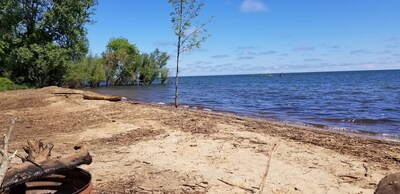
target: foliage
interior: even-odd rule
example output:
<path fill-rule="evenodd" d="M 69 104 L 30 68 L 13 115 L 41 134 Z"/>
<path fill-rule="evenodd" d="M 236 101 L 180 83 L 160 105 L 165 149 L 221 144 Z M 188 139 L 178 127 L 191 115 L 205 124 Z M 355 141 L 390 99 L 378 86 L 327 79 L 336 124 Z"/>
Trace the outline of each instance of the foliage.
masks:
<path fill-rule="evenodd" d="M 135 45 L 131 44 L 125 38 L 119 38 L 117 39 L 111 39 L 107 46 L 107 51 L 103 53 L 103 57 L 94 57 L 90 54 L 85 58 L 69 65 L 64 84 L 70 87 L 78 87 L 89 86 L 93 87 L 98 86 L 103 81 L 104 81 L 112 85 L 121 85 L 138 83 L 149 84 L 153 83 L 159 76 L 161 81 L 164 84 L 169 71 L 165 67 L 169 58 L 168 54 L 157 49 L 149 54 L 140 54 Z M 164 81 L 161 80 L 161 75 L 164 75 Z"/>
<path fill-rule="evenodd" d="M 101 81 L 105 81 L 106 78 L 104 70 L 102 66 L 102 58 L 96 57 L 91 56 L 93 55 L 89 55 L 89 56 L 69 66 L 64 85 L 66 85 L 70 87 L 81 87 L 87 85 L 94 87 L 92 86 L 97 86 L 99 85 Z"/>
<path fill-rule="evenodd" d="M 158 49 L 155 49 L 150 55 L 151 58 L 155 60 L 157 68 L 161 69 L 162 68 L 166 66 L 167 65 L 167 61 L 168 61 L 170 57 L 166 52 L 162 52 Z"/>
<path fill-rule="evenodd" d="M 5 0 L 0 2 L 0 72 L 3 76 L 8 71 L 11 79 L 19 83 L 26 83 L 32 85 L 42 86 L 60 84 L 70 64 L 84 57 L 87 52 L 88 44 L 86 36 L 87 31 L 84 25 L 91 22 L 90 17 L 94 11 L 93 7 L 96 3 L 96 0 L 86 0 L 82 1 L 70 0 L 55 1 L 53 0 Z"/>
<path fill-rule="evenodd" d="M 91 75 L 89 79 L 89 85 L 93 87 L 95 86 L 99 86 L 101 82 L 106 80 L 106 77 L 105 72 L 103 66 L 103 59 L 101 58 L 95 58 L 94 61 L 93 65 L 90 72 L 91 72 Z"/>
<path fill-rule="evenodd" d="M 106 76 L 106 84 L 122 85 L 131 84 L 137 80 L 137 76 L 141 62 L 141 57 L 138 50 L 134 44 L 130 44 L 128 40 L 124 38 L 113 38 L 108 42 L 106 52 L 103 53 L 104 64 L 104 68 Z"/>
<path fill-rule="evenodd" d="M 149 54 L 140 54 L 139 50 L 125 38 L 114 38 L 109 41 L 106 48 L 101 57 L 86 56 L 88 49 L 87 31 L 85 25 L 93 22 L 90 18 L 94 13 L 97 0 L 84 0 L 80 1 L 74 0 L 2 0 L 0 4 L 0 76 L 11 78 L 12 82 L 27 84 L 31 86 L 66 85 L 72 87 L 97 86 L 104 81 L 108 84 L 117 85 L 122 85 L 138 83 L 151 84 L 158 77 L 163 84 L 168 76 L 168 71 L 165 67 L 169 58 L 165 52 L 161 52 L 157 49 Z"/>
<path fill-rule="evenodd" d="M 150 57 L 151 56 L 147 54 L 143 54 L 142 57 L 142 65 L 140 69 L 140 77 L 139 75 L 140 82 L 146 85 L 150 84 L 157 76 L 158 73 L 157 70 L 156 64 L 154 59 Z"/>
<path fill-rule="evenodd" d="M 19 83 L 26 83 L 33 84 L 38 86 L 55 85 L 60 85 L 64 75 L 66 73 L 69 62 L 68 58 L 66 55 L 66 50 L 52 43 L 49 43 L 45 45 L 31 44 L 30 46 L 18 48 L 15 56 L 16 64 L 12 66 L 11 70 L 12 72 L 11 76 Z M 30 65 L 26 69 L 24 65 Z"/>
<path fill-rule="evenodd" d="M 203 23 L 198 26 L 193 27 L 192 24 L 193 20 L 195 20 L 199 14 L 200 11 L 204 5 L 204 1 L 198 3 L 197 0 L 169 0 L 169 2 L 172 6 L 173 10 L 170 14 L 172 18 L 171 20 L 175 34 L 178 38 L 177 42 L 177 46 L 176 71 L 175 86 L 176 84 L 175 97 L 175 107 L 178 107 L 178 84 L 179 64 L 180 54 L 186 51 L 192 50 L 194 47 L 199 48 L 202 42 L 206 40 L 208 36 L 199 36 L 206 32 L 205 26 L 211 21 L 211 19 Z"/>
<path fill-rule="evenodd" d="M 142 64 L 140 70 L 140 74 L 139 79 L 140 77 L 140 82 L 147 85 L 152 83 L 156 78 L 161 76 L 162 74 L 162 69 L 165 69 L 164 66 L 166 66 L 168 59 L 169 61 L 169 56 L 164 52 L 160 52 L 159 49 L 155 49 L 152 53 L 148 54 L 143 54 L 142 57 Z M 164 80 L 163 82 L 161 77 L 160 80 L 162 84 L 166 81 Z M 165 70 L 163 70 L 163 71 L 165 75 Z M 168 77 L 168 70 L 167 72 L 166 71 Z"/>
<path fill-rule="evenodd" d="M 169 69 L 167 68 L 162 68 L 160 71 L 160 80 L 161 84 L 165 84 L 167 82 L 169 74 Z"/>
<path fill-rule="evenodd" d="M 87 69 L 87 67 L 83 61 L 80 61 L 72 64 L 68 67 L 68 71 L 66 75 L 64 85 L 73 88 L 75 88 L 84 86 L 87 81 L 89 77 Z"/>
<path fill-rule="evenodd" d="M 0 77 L 0 91 L 11 90 L 23 89 L 27 89 L 29 87 L 22 85 L 18 85 L 14 83 L 9 79 L 4 77 Z"/>
<path fill-rule="evenodd" d="M 205 5 L 204 1 L 198 3 L 197 0 L 169 0 L 169 2 L 172 6 L 174 10 L 170 14 L 172 18 L 171 21 L 173 23 L 173 27 L 175 34 L 179 40 L 177 45 L 178 49 L 177 52 L 181 53 L 192 50 L 194 48 L 200 48 L 201 44 L 209 37 L 208 35 L 200 36 L 208 31 L 204 27 L 212 20 L 210 19 L 207 21 L 202 23 L 198 26 L 192 26 L 193 21 L 198 17 L 199 13 L 204 5 Z"/>

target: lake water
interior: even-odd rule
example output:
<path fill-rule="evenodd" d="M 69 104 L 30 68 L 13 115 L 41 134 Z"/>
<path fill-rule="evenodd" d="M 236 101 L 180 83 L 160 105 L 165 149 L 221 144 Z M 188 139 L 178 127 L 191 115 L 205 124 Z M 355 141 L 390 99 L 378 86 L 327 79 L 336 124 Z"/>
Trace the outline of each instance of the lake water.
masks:
<path fill-rule="evenodd" d="M 264 75 L 266 74 L 248 75 L 215 76 L 180 77 L 180 104 L 194 108 L 230 112 L 238 114 L 319 126 L 335 130 L 353 130 L 369 132 L 390 137 L 400 137 L 400 70 L 386 70 L 383 71 L 322 72 L 318 73 L 296 73 Z M 129 99 L 146 102 L 172 104 L 174 100 L 174 81 L 172 77 L 167 85 L 136 86 L 99 88 L 90 89 L 96 92 L 122 96 Z"/>

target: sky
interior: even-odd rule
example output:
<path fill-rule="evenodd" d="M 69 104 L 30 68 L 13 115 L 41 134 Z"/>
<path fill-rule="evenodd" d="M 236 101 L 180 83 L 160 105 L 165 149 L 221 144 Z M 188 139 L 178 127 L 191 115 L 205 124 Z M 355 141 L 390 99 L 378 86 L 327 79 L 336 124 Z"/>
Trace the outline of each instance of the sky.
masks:
<path fill-rule="evenodd" d="M 202 44 L 201 48 L 184 53 L 180 61 L 180 74 L 184 76 L 246 74 L 272 73 L 336 71 L 362 70 L 400 69 L 400 0 L 334 0 L 329 1 L 313 0 L 205 0 L 205 5 L 201 11 L 197 21 L 193 25 L 212 19 L 206 28 L 210 37 Z M 177 39 L 172 28 L 170 13 L 173 9 L 167 0 L 98 0 L 97 10 L 92 18 L 97 22 L 87 26 L 90 52 L 99 55 L 105 51 L 107 43 L 111 38 L 123 37 L 127 39 L 143 53 L 149 53 L 157 48 L 168 53 L 171 57 L 167 65 L 170 70 L 170 76 L 174 75 L 176 56 L 176 43 Z"/>

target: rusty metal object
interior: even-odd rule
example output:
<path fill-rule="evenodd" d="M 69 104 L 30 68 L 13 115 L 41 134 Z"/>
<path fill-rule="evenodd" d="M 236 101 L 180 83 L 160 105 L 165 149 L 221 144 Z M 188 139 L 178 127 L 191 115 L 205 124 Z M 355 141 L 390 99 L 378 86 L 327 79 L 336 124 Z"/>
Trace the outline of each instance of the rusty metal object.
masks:
<path fill-rule="evenodd" d="M 70 169 L 38 179 L 21 184 L 10 188 L 10 194 L 19 194 L 23 193 L 28 194 L 34 194 L 32 193 L 39 194 L 50 193 L 71 194 L 69 193 L 78 194 L 92 194 L 93 186 L 91 179 L 91 174 L 83 169 L 77 168 L 73 168 L 75 169 Z"/>
<path fill-rule="evenodd" d="M 377 186 L 377 188 L 374 193 L 375 194 L 399 194 L 400 192 L 400 173 L 393 173 L 395 174 L 390 174 L 386 176 L 381 180 Z"/>

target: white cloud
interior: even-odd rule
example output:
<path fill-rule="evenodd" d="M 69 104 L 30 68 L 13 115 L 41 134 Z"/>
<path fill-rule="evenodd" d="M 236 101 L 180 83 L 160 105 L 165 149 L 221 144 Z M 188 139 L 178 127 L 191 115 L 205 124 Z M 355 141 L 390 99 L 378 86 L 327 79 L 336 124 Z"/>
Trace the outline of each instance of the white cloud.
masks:
<path fill-rule="evenodd" d="M 257 12 L 268 11 L 269 9 L 267 5 L 261 0 L 244 0 L 242 4 L 241 5 L 241 11 L 246 13 L 251 12 Z"/>

